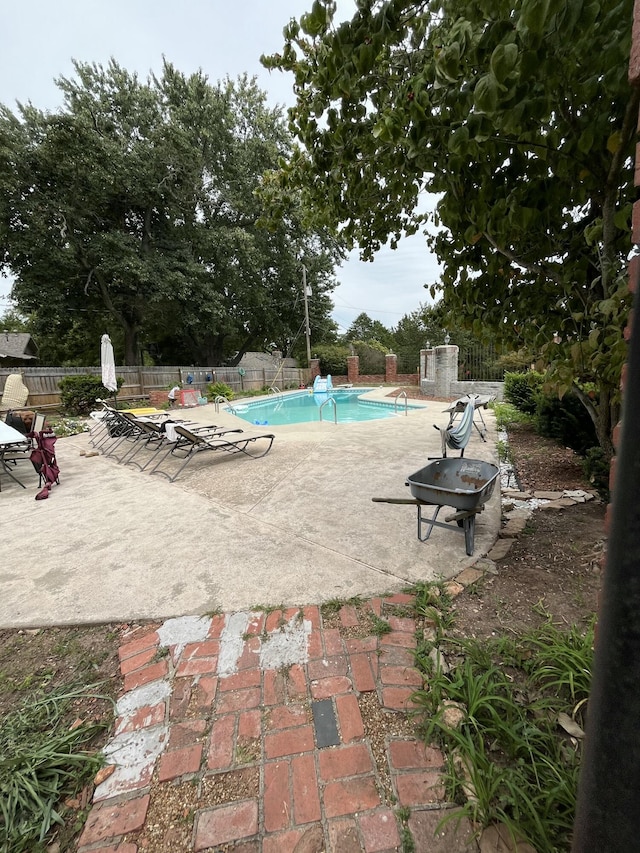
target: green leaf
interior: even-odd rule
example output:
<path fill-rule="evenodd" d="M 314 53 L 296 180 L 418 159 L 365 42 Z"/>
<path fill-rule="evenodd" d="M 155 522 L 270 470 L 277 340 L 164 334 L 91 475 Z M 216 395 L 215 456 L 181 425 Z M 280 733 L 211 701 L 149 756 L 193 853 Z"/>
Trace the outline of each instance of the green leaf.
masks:
<path fill-rule="evenodd" d="M 601 301 L 598 306 L 601 313 L 605 316 L 611 316 L 615 309 L 616 303 L 614 299 L 607 299 Z"/>
<path fill-rule="evenodd" d="M 467 152 L 469 141 L 469 131 L 466 125 L 463 126 L 456 129 L 449 135 L 448 144 L 449 149 L 452 153 L 459 154 L 463 154 Z"/>
<path fill-rule="evenodd" d="M 475 87 L 474 94 L 474 105 L 479 112 L 487 114 L 491 114 L 496 111 L 498 103 L 498 83 L 493 74 L 489 73 L 482 76 Z"/>
<path fill-rule="evenodd" d="M 374 138 L 378 139 L 382 142 L 391 142 L 391 134 L 390 129 L 385 118 L 381 118 L 374 126 L 372 130 L 372 134 Z"/>
<path fill-rule="evenodd" d="M 614 216 L 614 223 L 617 228 L 623 231 L 627 232 L 631 230 L 631 220 L 632 206 L 631 204 L 627 204 L 616 212 Z"/>
<path fill-rule="evenodd" d="M 617 130 L 608 137 L 606 145 L 607 149 L 611 154 L 615 154 L 620 149 L 622 142 L 622 136 L 621 131 Z"/>
<path fill-rule="evenodd" d="M 491 70 L 498 83 L 503 83 L 515 68 L 518 58 L 518 49 L 517 45 L 513 43 L 501 44 L 496 47 L 492 54 L 490 62 Z"/>
<path fill-rule="evenodd" d="M 587 245 L 595 245 L 602 239 L 603 231 L 603 224 L 602 219 L 598 219 L 584 229 L 584 238 Z"/>
<path fill-rule="evenodd" d="M 451 29 L 450 34 L 451 41 L 459 42 L 460 48 L 461 56 L 469 48 L 473 40 L 473 28 L 470 22 L 460 17 L 455 23 Z"/>
<path fill-rule="evenodd" d="M 595 139 L 595 132 L 592 126 L 588 125 L 581 133 L 578 139 L 578 150 L 584 154 L 590 153 L 593 147 Z"/>
<path fill-rule="evenodd" d="M 535 34 L 540 35 L 544 33 L 545 27 L 551 4 L 551 0 L 523 0 L 519 19 L 517 25 L 519 31 L 525 29 Z"/>
<path fill-rule="evenodd" d="M 302 15 L 300 21 L 300 25 L 304 33 L 310 36 L 315 37 L 320 35 L 327 30 L 327 11 L 323 5 L 317 0 L 313 4 L 311 12 Z"/>
<path fill-rule="evenodd" d="M 445 79 L 450 82 L 455 82 L 458 78 L 460 74 L 460 67 L 461 47 L 459 43 L 455 42 L 442 49 L 439 53 L 436 60 L 436 68 Z"/>
<path fill-rule="evenodd" d="M 364 44 L 359 46 L 357 50 L 353 52 L 353 63 L 359 75 L 364 76 L 370 72 L 373 68 L 376 56 L 376 48 L 371 44 Z"/>

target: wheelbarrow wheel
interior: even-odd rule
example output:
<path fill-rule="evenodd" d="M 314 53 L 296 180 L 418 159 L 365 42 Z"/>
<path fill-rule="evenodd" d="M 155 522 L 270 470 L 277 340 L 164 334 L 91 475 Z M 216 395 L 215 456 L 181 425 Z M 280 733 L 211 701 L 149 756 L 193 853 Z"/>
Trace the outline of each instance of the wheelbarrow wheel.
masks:
<path fill-rule="evenodd" d="M 473 556 L 474 546 L 475 516 L 475 513 L 462 520 L 462 525 L 464 529 L 465 537 L 466 554 L 469 556 Z"/>

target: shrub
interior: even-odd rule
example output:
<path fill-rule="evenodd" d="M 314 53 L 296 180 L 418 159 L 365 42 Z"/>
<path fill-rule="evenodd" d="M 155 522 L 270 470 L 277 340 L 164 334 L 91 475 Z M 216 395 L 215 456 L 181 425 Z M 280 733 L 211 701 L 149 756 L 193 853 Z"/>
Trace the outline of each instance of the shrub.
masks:
<path fill-rule="evenodd" d="M 62 408 L 68 415 L 88 415 L 96 406 L 96 399 L 109 397 L 114 394 L 103 386 L 101 377 L 93 374 L 84 374 L 64 377 L 59 383 Z M 124 381 L 122 377 L 117 377 L 118 390 L 122 387 Z"/>
<path fill-rule="evenodd" d="M 347 375 L 347 358 L 350 354 L 350 350 L 348 347 L 336 345 L 323 345 L 314 348 L 314 354 L 320 361 L 320 371 L 323 376 L 330 375 Z"/>
<path fill-rule="evenodd" d="M 537 394 L 541 388 L 544 378 L 542 374 L 531 371 L 524 373 L 505 373 L 504 382 L 504 398 L 506 402 L 510 403 L 521 411 L 532 415 L 536 411 L 537 399 Z"/>
<path fill-rule="evenodd" d="M 584 456 L 590 448 L 598 445 L 597 437 L 593 423 L 586 410 L 578 398 L 571 394 L 567 394 L 561 399 L 539 393 L 537 397 L 537 402 L 535 414 L 535 428 L 538 434 L 554 439 L 564 446 L 569 447 Z"/>
<path fill-rule="evenodd" d="M 608 455 L 600 446 L 588 448 L 583 461 L 583 469 L 585 476 L 598 492 L 599 496 L 607 502 L 610 500 L 609 479 L 610 467 L 610 460 Z"/>
<path fill-rule="evenodd" d="M 356 341 L 352 344 L 359 358 L 359 372 L 364 375 L 380 375 L 384 378 L 386 371 L 386 354 L 388 350 L 378 342 L 373 340 L 368 342 Z"/>
<path fill-rule="evenodd" d="M 496 362 L 496 366 L 507 372 L 524 373 L 534 360 L 530 352 L 524 348 L 516 351 L 510 351 L 499 356 Z"/>
<path fill-rule="evenodd" d="M 234 393 L 231 387 L 221 381 L 208 385 L 207 390 L 207 396 L 210 401 L 215 401 L 215 398 L 219 396 L 223 396 L 229 401 L 233 399 Z"/>
<path fill-rule="evenodd" d="M 493 410 L 495 415 L 497 430 L 502 431 L 507 429 L 510 424 L 527 424 L 532 422 L 532 415 L 523 412 L 510 403 L 495 401 L 490 406 Z"/>

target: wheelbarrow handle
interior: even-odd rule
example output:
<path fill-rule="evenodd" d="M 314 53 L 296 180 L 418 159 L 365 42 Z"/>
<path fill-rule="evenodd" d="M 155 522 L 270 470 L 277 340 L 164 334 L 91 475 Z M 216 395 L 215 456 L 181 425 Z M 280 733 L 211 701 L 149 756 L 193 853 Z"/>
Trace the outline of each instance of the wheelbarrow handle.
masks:
<path fill-rule="evenodd" d="M 374 502 L 382 502 L 391 504 L 410 505 L 425 505 L 425 502 L 421 500 L 413 498 L 381 498 L 373 497 L 372 500 Z"/>

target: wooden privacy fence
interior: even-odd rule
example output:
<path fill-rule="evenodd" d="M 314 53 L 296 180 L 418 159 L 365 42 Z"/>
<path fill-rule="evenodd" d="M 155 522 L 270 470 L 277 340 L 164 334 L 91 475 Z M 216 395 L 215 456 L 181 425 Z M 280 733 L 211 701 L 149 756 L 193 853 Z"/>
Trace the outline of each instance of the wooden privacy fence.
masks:
<path fill-rule="evenodd" d="M 177 384 L 185 388 L 191 387 L 199 389 L 203 395 L 210 383 L 223 382 L 235 391 L 265 389 L 275 386 L 281 390 L 306 384 L 310 379 L 310 371 L 306 369 L 287 367 L 280 368 L 276 365 L 240 372 L 238 367 L 223 367 L 201 368 L 175 366 L 153 367 L 116 367 L 116 377 L 122 377 L 124 382 L 118 394 L 119 400 L 146 399 L 151 392 L 168 389 Z M 101 375 L 101 367 L 19 367 L 15 368 L 0 368 L 0 397 L 8 375 L 19 373 L 29 390 L 27 407 L 35 409 L 54 409 L 60 407 L 59 381 L 65 377 L 76 375 Z"/>

